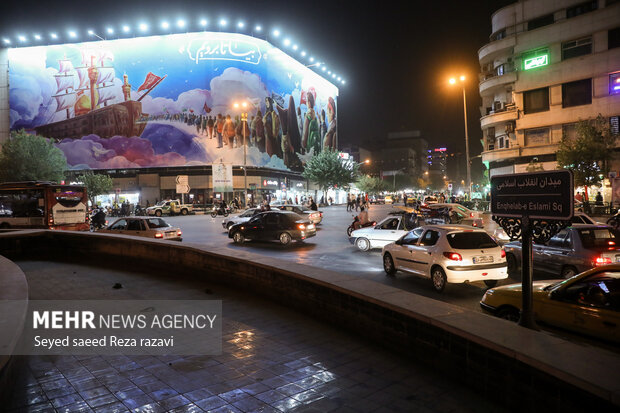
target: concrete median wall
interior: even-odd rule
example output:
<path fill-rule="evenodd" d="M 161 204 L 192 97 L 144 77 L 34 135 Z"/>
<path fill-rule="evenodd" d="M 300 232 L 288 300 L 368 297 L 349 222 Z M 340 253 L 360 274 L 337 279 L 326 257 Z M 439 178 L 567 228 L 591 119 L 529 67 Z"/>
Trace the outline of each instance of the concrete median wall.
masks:
<path fill-rule="evenodd" d="M 143 264 L 182 271 L 188 275 L 246 290 L 266 297 L 374 341 L 399 354 L 422 361 L 470 385 L 474 389 L 503 404 L 510 410 L 581 411 L 611 411 L 620 407 L 620 355 L 599 349 L 576 345 L 545 333 L 528 330 L 506 321 L 403 291 L 386 285 L 308 266 L 285 262 L 236 249 L 233 257 L 230 248 L 206 248 L 196 245 L 111 235 L 54 231 L 25 231 L 0 234 L 0 254 L 31 259 L 38 256 L 68 259 L 75 255 L 113 257 L 129 264 Z"/>

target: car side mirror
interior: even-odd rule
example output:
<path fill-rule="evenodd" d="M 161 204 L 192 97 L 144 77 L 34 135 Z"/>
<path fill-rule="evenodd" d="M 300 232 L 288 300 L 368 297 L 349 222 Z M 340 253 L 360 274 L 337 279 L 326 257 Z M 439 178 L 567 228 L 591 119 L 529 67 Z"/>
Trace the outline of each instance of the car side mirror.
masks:
<path fill-rule="evenodd" d="M 558 300 L 562 299 L 563 295 L 563 290 L 561 289 L 557 289 L 549 293 L 549 297 L 554 300 Z"/>

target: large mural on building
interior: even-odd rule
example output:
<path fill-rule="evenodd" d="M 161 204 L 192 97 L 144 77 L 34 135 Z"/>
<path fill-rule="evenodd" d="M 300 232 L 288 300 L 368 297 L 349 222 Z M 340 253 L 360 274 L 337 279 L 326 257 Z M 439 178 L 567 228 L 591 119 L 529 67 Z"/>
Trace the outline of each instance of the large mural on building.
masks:
<path fill-rule="evenodd" d="M 9 49 L 10 121 L 12 131 L 22 129 L 54 140 L 56 146 L 63 151 L 72 169 L 106 169 L 201 165 L 215 163 L 243 164 L 245 141 L 247 165 L 298 170 L 309 157 L 327 147 L 337 148 L 337 87 L 279 49 L 260 39 L 233 33 L 202 32 L 83 43 Z"/>

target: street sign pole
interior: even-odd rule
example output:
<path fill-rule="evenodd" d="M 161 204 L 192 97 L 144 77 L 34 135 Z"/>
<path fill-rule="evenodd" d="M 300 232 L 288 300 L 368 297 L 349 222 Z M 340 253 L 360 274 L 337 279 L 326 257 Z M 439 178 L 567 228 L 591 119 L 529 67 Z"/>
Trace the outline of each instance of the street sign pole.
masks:
<path fill-rule="evenodd" d="M 533 283 L 533 242 L 530 229 L 531 225 L 528 215 L 522 215 L 522 262 L 522 308 L 518 324 L 524 327 L 536 330 L 539 330 L 534 320 L 532 287 Z"/>

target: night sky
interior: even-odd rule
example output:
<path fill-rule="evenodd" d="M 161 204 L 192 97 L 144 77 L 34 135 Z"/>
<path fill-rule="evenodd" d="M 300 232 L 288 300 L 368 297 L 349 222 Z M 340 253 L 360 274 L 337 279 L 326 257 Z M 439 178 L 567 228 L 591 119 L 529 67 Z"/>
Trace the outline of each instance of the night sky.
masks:
<path fill-rule="evenodd" d="M 228 31 L 234 31 L 232 24 L 242 19 L 248 28 L 261 23 L 264 34 L 276 27 L 347 80 L 347 85 L 340 85 L 338 116 L 340 145 L 384 142 L 388 132 L 416 129 L 421 131 L 431 147 L 445 146 L 452 152 L 464 151 L 463 105 L 460 87 L 449 87 L 449 76 L 465 74 L 469 80 L 467 87 L 467 105 L 471 155 L 480 154 L 480 100 L 477 90 L 479 68 L 477 50 L 487 42 L 491 31 L 491 13 L 514 1 L 505 0 L 422 2 L 272 1 L 117 1 L 67 1 L 45 2 L 27 0 L 5 2 L 0 5 L 0 35 L 15 38 L 16 34 L 64 32 L 70 28 L 83 31 L 84 35 L 76 40 L 87 40 L 85 33 L 89 27 L 100 33 L 106 25 L 128 24 L 135 28 L 141 20 L 149 23 L 153 34 L 163 19 L 173 22 L 179 17 L 188 20 L 188 31 L 199 30 L 198 18 L 204 16 L 211 22 L 208 29 L 215 30 L 215 22 L 223 16 L 230 21 Z"/>

